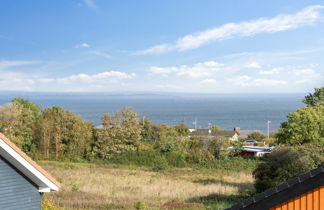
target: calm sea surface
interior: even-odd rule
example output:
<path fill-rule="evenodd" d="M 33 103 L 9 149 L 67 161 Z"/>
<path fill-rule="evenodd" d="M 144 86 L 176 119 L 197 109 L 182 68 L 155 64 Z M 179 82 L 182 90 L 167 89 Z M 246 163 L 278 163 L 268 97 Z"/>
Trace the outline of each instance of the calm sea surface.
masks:
<path fill-rule="evenodd" d="M 132 107 L 135 111 L 139 113 L 139 117 L 147 116 L 155 123 L 165 123 L 171 125 L 177 124 L 182 120 L 190 127 L 194 127 L 193 122 L 197 119 L 198 128 L 206 128 L 209 123 L 228 129 L 232 129 L 235 127 L 240 127 L 245 130 L 260 130 L 266 133 L 267 127 L 267 120 L 271 120 L 270 130 L 277 130 L 281 122 L 285 121 L 288 113 L 304 106 L 301 101 L 305 94 L 267 94 L 263 95 L 259 94 L 218 94 L 210 95 L 188 94 L 108 94 L 99 93 L 91 94 L 70 93 L 66 94 L 42 93 L 28 93 L 6 92 L 0 92 L 0 104 L 2 105 L 11 101 L 13 97 L 24 97 L 44 107 L 57 105 L 80 115 L 85 119 L 91 121 L 96 125 L 100 124 L 102 114 L 106 112 L 114 112 L 125 106 Z"/>

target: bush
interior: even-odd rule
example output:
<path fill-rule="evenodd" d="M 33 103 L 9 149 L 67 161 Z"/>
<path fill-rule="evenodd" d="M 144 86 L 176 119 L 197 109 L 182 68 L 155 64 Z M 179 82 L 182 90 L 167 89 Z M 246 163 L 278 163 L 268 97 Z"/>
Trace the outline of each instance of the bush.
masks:
<path fill-rule="evenodd" d="M 147 209 L 146 205 L 144 204 L 146 203 L 138 202 L 137 202 L 135 206 L 136 210 L 143 210 Z"/>
<path fill-rule="evenodd" d="M 42 201 L 42 208 L 40 209 L 45 210 L 60 210 L 60 208 L 54 204 L 53 203 L 52 201 L 46 198 L 43 198 Z"/>
<path fill-rule="evenodd" d="M 176 152 L 162 153 L 160 151 L 154 150 L 149 150 L 145 151 L 142 151 L 126 152 L 114 157 L 107 161 L 117 164 L 133 165 L 142 166 L 152 167 L 156 170 L 161 170 L 165 169 L 169 167 L 184 167 L 187 165 L 186 160 L 186 158 L 184 154 L 180 152 Z"/>
<path fill-rule="evenodd" d="M 159 140 L 155 143 L 155 149 L 161 151 L 162 153 L 166 153 L 175 151 L 179 150 L 179 145 L 177 141 L 177 135 L 179 135 L 175 132 L 177 131 L 171 130 L 167 132 L 160 136 Z"/>
<path fill-rule="evenodd" d="M 153 170 L 164 170 L 168 168 L 169 166 L 168 162 L 164 156 L 157 156 L 152 162 L 153 166 Z"/>
<path fill-rule="evenodd" d="M 257 168 L 254 170 L 253 174 L 255 178 L 255 188 L 257 192 L 261 192 L 267 189 L 275 186 L 281 183 L 286 181 L 290 178 L 297 176 L 302 173 L 309 171 L 317 166 L 310 156 L 295 149 L 289 148 L 280 148 L 273 152 L 268 156 L 268 160 L 264 163 L 259 164 Z"/>
<path fill-rule="evenodd" d="M 173 152 L 165 154 L 165 156 L 168 162 L 168 165 L 174 167 L 184 167 L 188 164 L 186 162 L 185 155 L 180 152 Z"/>
<path fill-rule="evenodd" d="M 198 149 L 194 149 L 196 150 L 193 150 L 186 155 L 186 162 L 189 164 L 196 164 L 203 163 L 210 160 L 214 159 L 213 155 L 207 150 Z"/>
<path fill-rule="evenodd" d="M 118 164 L 132 165 L 145 166 L 151 167 L 154 165 L 154 161 L 157 159 L 159 159 L 163 158 L 159 151 L 153 150 L 148 150 L 146 151 L 137 151 L 125 152 L 119 155 L 117 155 L 111 158 L 109 161 L 110 162 Z"/>
<path fill-rule="evenodd" d="M 264 139 L 265 138 L 267 137 L 262 133 L 257 131 L 255 132 L 253 132 L 248 135 L 248 139 L 252 139 L 260 141 Z"/>
<path fill-rule="evenodd" d="M 324 163 L 324 143 L 318 142 L 314 142 L 316 143 L 310 143 L 297 146 L 293 147 L 294 150 L 298 152 L 311 158 L 314 163 L 315 166 L 318 166 Z"/>
<path fill-rule="evenodd" d="M 227 149 L 230 145 L 230 141 L 226 139 L 214 138 L 210 140 L 209 139 L 208 150 L 215 158 L 219 158 L 228 156 L 230 152 L 231 151 Z"/>

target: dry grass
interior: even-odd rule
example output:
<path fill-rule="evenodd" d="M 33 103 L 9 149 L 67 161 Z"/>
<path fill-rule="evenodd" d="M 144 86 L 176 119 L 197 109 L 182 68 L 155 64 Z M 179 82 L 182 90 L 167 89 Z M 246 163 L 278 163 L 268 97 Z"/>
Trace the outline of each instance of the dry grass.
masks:
<path fill-rule="evenodd" d="M 61 191 L 47 194 L 46 197 L 64 209 L 133 209 L 145 207 L 148 209 L 203 209 L 203 205 L 195 203 L 198 199 L 212 194 L 225 195 L 237 195 L 242 188 L 251 188 L 253 179 L 250 173 L 246 172 L 232 172 L 221 170 L 196 170 L 188 168 L 184 169 L 171 169 L 161 172 L 156 172 L 143 168 L 132 169 L 126 168 L 115 168 L 111 165 L 101 165 L 78 163 L 62 163 L 56 162 L 44 161 L 39 163 L 62 183 Z"/>

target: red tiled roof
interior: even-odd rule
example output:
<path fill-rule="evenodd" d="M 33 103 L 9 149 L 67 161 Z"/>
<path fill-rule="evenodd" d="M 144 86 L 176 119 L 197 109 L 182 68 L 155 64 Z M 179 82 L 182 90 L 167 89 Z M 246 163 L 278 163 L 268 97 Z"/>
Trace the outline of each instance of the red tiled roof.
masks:
<path fill-rule="evenodd" d="M 52 182 L 57 186 L 59 187 L 60 185 L 60 183 L 53 177 L 40 166 L 34 161 L 25 153 L 12 142 L 1 133 L 0 134 L 0 139 L 2 140 L 16 152 L 22 157 L 36 169 L 48 179 Z"/>

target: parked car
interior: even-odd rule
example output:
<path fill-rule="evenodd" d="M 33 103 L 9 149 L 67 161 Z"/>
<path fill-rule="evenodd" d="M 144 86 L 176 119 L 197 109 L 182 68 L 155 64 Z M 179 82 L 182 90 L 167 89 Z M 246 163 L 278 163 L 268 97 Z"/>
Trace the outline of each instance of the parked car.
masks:
<path fill-rule="evenodd" d="M 258 141 L 256 140 L 246 140 L 242 143 L 251 145 L 258 144 Z"/>

